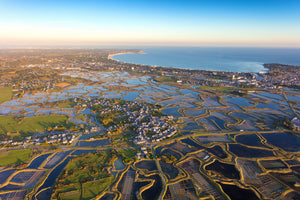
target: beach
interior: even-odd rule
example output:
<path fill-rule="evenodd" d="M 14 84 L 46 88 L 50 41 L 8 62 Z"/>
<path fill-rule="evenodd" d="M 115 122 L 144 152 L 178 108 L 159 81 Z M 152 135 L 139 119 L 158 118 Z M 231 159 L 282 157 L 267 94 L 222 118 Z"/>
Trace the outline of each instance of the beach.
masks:
<path fill-rule="evenodd" d="M 108 55 L 108 59 L 116 60 L 112 58 L 114 57 L 113 56 L 117 55 L 128 54 L 142 54 L 144 50 L 140 50 L 139 52 L 134 52 L 128 51 L 130 52 L 124 52 L 120 53 L 110 54 Z"/>

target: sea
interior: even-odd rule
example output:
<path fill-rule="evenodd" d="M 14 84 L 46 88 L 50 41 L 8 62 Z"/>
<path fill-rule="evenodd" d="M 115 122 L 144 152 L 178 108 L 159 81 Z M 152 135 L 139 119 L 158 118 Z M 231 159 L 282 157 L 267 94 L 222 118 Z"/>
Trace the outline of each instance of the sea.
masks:
<path fill-rule="evenodd" d="M 294 65 L 300 65 L 300 48 L 252 48 L 240 47 L 147 47 L 143 48 L 137 47 L 137 49 L 145 50 L 140 54 L 122 54 L 113 56 L 113 59 L 123 62 L 130 63 L 166 67 L 170 67 L 187 69 L 202 70 L 219 71 L 242 72 L 260 72 L 267 71 L 262 64 L 267 63 L 276 63 Z"/>

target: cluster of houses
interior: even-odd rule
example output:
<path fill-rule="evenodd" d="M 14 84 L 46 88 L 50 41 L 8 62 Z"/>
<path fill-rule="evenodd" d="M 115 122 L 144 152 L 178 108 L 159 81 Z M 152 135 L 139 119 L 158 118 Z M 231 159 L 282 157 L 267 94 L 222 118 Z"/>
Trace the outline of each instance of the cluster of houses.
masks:
<path fill-rule="evenodd" d="M 68 133 L 57 133 L 59 134 L 55 134 L 46 136 L 31 136 L 27 137 L 22 141 L 16 141 L 10 140 L 4 141 L 0 141 L 0 145 L 20 146 L 24 146 L 25 147 L 31 145 L 40 145 L 44 143 L 47 144 L 58 144 L 65 145 L 72 144 L 75 140 L 76 136 L 73 132 L 72 134 Z"/>
<path fill-rule="evenodd" d="M 60 143 L 64 145 L 71 144 L 74 142 L 76 136 L 73 134 L 69 134 L 63 133 L 61 134 L 53 135 L 49 137 L 44 137 L 43 139 L 46 143 L 51 144 L 60 144 Z"/>
<path fill-rule="evenodd" d="M 296 117 L 294 117 L 291 121 L 293 129 L 293 130 L 298 131 L 300 131 L 300 119 L 299 119 Z"/>
<path fill-rule="evenodd" d="M 173 116 L 154 116 L 150 113 L 154 112 L 152 111 L 156 112 L 159 110 L 156 108 L 151 108 L 145 104 L 137 102 L 127 102 L 124 105 L 114 104 L 107 100 L 103 99 L 98 99 L 93 101 L 92 105 L 100 104 L 106 108 L 101 109 L 100 115 L 103 114 L 114 111 L 114 110 L 119 111 L 125 112 L 129 122 L 130 123 L 121 125 L 115 125 L 107 128 L 107 131 L 111 131 L 115 129 L 120 128 L 120 126 L 126 126 L 131 125 L 135 127 L 137 135 L 133 141 L 134 143 L 138 145 L 150 143 L 154 143 L 171 137 L 177 133 L 177 127 L 168 123 L 173 120 Z M 132 111 L 133 106 L 139 107 L 139 109 Z"/>
<path fill-rule="evenodd" d="M 146 147 L 142 147 L 141 150 L 141 152 L 138 152 L 136 156 L 138 158 L 136 159 L 141 159 L 147 157 L 148 157 L 148 152 Z"/>
<path fill-rule="evenodd" d="M 133 120 L 133 126 L 134 124 L 137 128 L 136 130 L 138 134 L 134 140 L 134 143 L 139 145 L 142 144 L 159 142 L 160 141 L 171 137 L 177 133 L 177 128 L 168 122 L 173 120 L 173 116 L 154 116 L 149 114 L 149 107 L 145 105 L 143 105 L 143 107 L 138 111 L 140 112 L 131 113 L 131 116 L 129 116 L 129 119 Z M 144 120 L 142 120 L 146 118 L 148 119 L 145 123 Z"/>
<path fill-rule="evenodd" d="M 156 117 L 152 116 L 150 121 L 141 123 L 137 130 L 138 134 L 136 138 L 134 139 L 134 143 L 139 145 L 143 144 L 159 142 L 162 140 L 166 139 L 171 137 L 177 133 L 177 130 L 175 126 L 169 124 L 168 121 L 172 119 L 172 116 Z"/>

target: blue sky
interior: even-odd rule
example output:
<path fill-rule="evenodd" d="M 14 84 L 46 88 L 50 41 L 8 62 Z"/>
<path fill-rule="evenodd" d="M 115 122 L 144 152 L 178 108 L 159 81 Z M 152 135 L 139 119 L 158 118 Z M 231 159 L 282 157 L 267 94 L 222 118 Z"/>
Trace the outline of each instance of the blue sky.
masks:
<path fill-rule="evenodd" d="M 219 0 L 199 0 L 195 1 L 187 0 L 153 0 L 149 1 L 137 0 L 122 1 L 118 0 L 95 1 L 91 0 L 82 1 L 76 0 L 71 1 L 55 0 L 23 0 L 0 0 L 0 46 L 57 45 L 91 46 L 108 45 L 116 46 L 121 45 L 135 45 L 215 46 L 267 46 L 300 47 L 300 1 L 296 0 Z"/>

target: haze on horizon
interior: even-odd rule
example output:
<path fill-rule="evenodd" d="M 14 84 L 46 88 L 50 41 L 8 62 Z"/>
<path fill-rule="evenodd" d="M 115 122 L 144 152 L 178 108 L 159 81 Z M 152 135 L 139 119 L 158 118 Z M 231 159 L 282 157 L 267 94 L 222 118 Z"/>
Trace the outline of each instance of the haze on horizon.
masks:
<path fill-rule="evenodd" d="M 209 0 L 154 0 L 150 1 L 134 0 L 123 1 L 119 0 L 106 1 L 100 0 L 88 0 L 84 1 L 76 0 L 42 0 L 0 0 L 0 47 L 71 46 L 141 46 L 241 46 L 274 47 L 300 47 L 300 1 L 296 0 Z"/>

